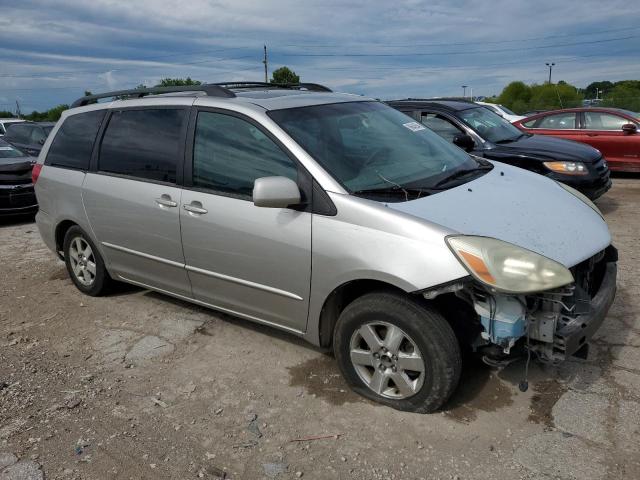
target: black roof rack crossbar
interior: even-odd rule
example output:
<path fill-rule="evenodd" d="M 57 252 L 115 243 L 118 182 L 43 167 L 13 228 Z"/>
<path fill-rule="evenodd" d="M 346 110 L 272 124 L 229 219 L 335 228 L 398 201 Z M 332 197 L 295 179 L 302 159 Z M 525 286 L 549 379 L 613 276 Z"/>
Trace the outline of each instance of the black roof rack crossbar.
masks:
<path fill-rule="evenodd" d="M 203 85 L 184 86 L 162 87 L 140 88 L 108 92 L 98 94 L 85 96 L 78 99 L 71 105 L 71 108 L 83 106 L 93 103 L 100 99 L 107 98 L 125 97 L 130 98 L 140 98 L 147 95 L 183 92 L 202 92 L 209 96 L 228 98 L 232 98 L 236 95 L 227 88 L 220 85 L 210 84 L 201 84 Z"/>
<path fill-rule="evenodd" d="M 214 84 L 229 89 L 243 89 L 258 88 L 262 87 L 271 88 L 298 89 L 304 89 L 309 91 L 324 92 L 332 92 L 332 90 L 325 86 L 314 83 L 278 83 L 256 82 L 223 82 Z"/>

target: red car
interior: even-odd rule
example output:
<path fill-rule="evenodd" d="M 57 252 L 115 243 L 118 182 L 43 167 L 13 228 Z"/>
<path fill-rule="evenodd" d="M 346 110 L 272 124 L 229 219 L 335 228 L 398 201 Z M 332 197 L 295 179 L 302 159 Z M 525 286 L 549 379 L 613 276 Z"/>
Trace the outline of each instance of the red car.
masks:
<path fill-rule="evenodd" d="M 604 108 L 584 107 L 551 111 L 537 114 L 513 123 L 524 132 L 553 136 L 585 143 L 599 149 L 607 161 L 611 170 L 635 172 L 640 172 L 640 114 L 617 108 Z"/>

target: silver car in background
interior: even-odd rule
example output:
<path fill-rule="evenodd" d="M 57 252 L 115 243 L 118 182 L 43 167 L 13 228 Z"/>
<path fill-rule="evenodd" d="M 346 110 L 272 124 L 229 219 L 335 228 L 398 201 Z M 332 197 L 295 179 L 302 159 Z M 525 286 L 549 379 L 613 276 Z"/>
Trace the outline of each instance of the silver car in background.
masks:
<path fill-rule="evenodd" d="M 525 170 L 473 157 L 403 114 L 379 102 L 362 97 L 335 93 L 317 84 L 280 85 L 247 83 L 113 92 L 79 99 L 62 117 L 47 140 L 33 172 L 40 209 L 36 221 L 45 243 L 65 261 L 72 281 L 86 295 L 103 295 L 113 281 L 123 281 L 291 332 L 333 351 L 346 381 L 361 395 L 403 411 L 432 412 L 443 405 L 459 383 L 463 349 L 471 349 L 491 364 L 503 364 L 528 353 L 550 363 L 585 352 L 588 340 L 602 323 L 615 295 L 617 254 L 602 215 L 590 201 L 572 189 Z M 94 103 L 104 98 L 133 98 Z"/>

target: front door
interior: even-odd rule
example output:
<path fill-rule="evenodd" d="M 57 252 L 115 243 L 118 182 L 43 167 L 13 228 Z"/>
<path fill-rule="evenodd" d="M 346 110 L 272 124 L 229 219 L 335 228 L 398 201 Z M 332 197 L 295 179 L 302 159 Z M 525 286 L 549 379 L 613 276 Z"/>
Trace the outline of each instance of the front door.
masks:
<path fill-rule="evenodd" d="M 584 111 L 583 117 L 582 141 L 600 150 L 612 168 L 624 168 L 629 164 L 635 164 L 636 169 L 640 168 L 640 133 L 627 133 L 622 130 L 622 126 L 632 122 L 624 117 L 605 112 L 593 111 Z"/>
<path fill-rule="evenodd" d="M 256 207 L 251 200 L 254 179 L 270 176 L 283 176 L 298 180 L 298 166 L 268 134 L 250 120 L 228 112 L 200 110 L 197 114 L 192 145 L 192 154 L 187 167 L 180 211 L 185 262 L 195 298 L 226 311 L 254 320 L 277 325 L 294 331 L 304 331 L 306 327 L 311 271 L 311 213 L 292 209 Z"/>
<path fill-rule="evenodd" d="M 126 109 L 112 112 L 99 151 L 97 170 L 87 174 L 83 186 L 83 201 L 93 231 L 103 251 L 111 273 L 130 281 L 184 296 L 191 296 L 189 281 L 185 270 L 180 235 L 179 208 L 182 192 L 177 183 L 178 172 L 182 165 L 188 113 L 187 108 L 155 108 L 151 109 Z"/>

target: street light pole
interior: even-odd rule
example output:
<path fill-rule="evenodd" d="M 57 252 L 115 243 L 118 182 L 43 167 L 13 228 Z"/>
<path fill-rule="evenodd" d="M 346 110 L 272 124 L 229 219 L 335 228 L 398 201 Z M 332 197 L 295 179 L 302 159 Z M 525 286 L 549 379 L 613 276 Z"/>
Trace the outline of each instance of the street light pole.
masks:
<path fill-rule="evenodd" d="M 554 65 L 555 67 L 555 63 L 546 63 L 546 65 L 549 69 L 549 81 L 548 79 L 549 84 L 551 84 L 552 74 L 552 69 Z"/>
<path fill-rule="evenodd" d="M 465 85 L 460 86 L 463 88 L 463 98 L 466 98 L 466 88 L 469 86 Z"/>

